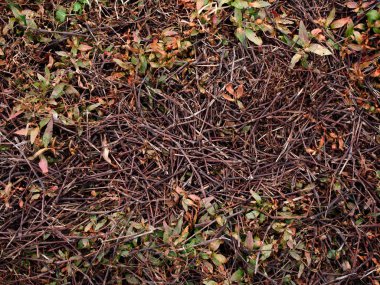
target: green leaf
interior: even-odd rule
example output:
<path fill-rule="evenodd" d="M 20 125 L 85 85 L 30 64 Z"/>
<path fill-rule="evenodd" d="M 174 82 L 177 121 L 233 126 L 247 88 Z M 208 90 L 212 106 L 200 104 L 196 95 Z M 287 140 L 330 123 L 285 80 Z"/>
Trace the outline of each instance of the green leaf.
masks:
<path fill-rule="evenodd" d="M 212 253 L 211 258 L 214 264 L 218 266 L 222 264 L 223 264 L 227 263 L 227 259 L 224 255 L 215 253 Z"/>
<path fill-rule="evenodd" d="M 230 281 L 233 282 L 238 282 L 242 281 L 242 280 L 244 276 L 244 270 L 240 268 L 232 274 Z"/>
<path fill-rule="evenodd" d="M 245 31 L 245 35 L 250 41 L 259 46 L 261 46 L 263 43 L 262 39 L 258 36 L 257 35 L 254 31 L 250 29 L 246 29 Z"/>
<path fill-rule="evenodd" d="M 96 103 L 94 104 L 93 104 L 87 107 L 87 111 L 91 112 L 92 111 L 94 110 L 102 104 L 100 103 Z"/>
<path fill-rule="evenodd" d="M 125 69 L 129 69 L 130 67 L 131 66 L 127 63 L 126 63 L 119 59 L 115 58 L 114 57 L 113 61 L 122 68 Z"/>
<path fill-rule="evenodd" d="M 241 43 L 245 44 L 246 33 L 245 32 L 242 28 L 237 28 L 235 34 L 237 38 L 238 38 Z"/>
<path fill-rule="evenodd" d="M 322 46 L 323 45 L 317 44 L 311 44 L 310 46 L 305 49 L 305 51 L 314 53 L 315 54 L 322 56 L 332 55 L 331 51 L 327 48 Z"/>
<path fill-rule="evenodd" d="M 294 258 L 295 260 L 300 261 L 302 259 L 298 252 L 294 250 L 290 250 L 289 252 L 290 256 Z"/>
<path fill-rule="evenodd" d="M 140 66 L 139 70 L 141 74 L 145 74 L 147 69 L 147 63 L 148 65 L 146 57 L 143 55 L 141 55 L 140 58 Z"/>
<path fill-rule="evenodd" d="M 239 0 L 235 0 L 235 1 L 231 3 L 231 7 L 232 6 L 238 9 L 244 9 L 249 7 L 249 6 L 247 1 Z"/>
<path fill-rule="evenodd" d="M 336 10 L 334 7 L 330 12 L 327 18 L 326 19 L 325 26 L 326 28 L 330 26 L 330 25 L 333 21 L 335 17 L 336 11 Z"/>
<path fill-rule="evenodd" d="M 90 243 L 88 239 L 81 239 L 80 241 L 79 239 L 78 245 L 78 249 L 89 248 L 90 248 Z"/>
<path fill-rule="evenodd" d="M 262 200 L 261 196 L 257 193 L 251 190 L 250 189 L 250 193 L 252 196 L 256 201 L 256 202 L 260 204 L 262 201 Z"/>
<path fill-rule="evenodd" d="M 67 16 L 66 11 L 64 8 L 60 8 L 56 11 L 55 15 L 55 19 L 60 22 L 63 23 L 66 19 Z"/>
<path fill-rule="evenodd" d="M 140 279 L 138 279 L 134 276 L 131 274 L 127 274 L 126 276 L 126 280 L 128 284 L 136 285 L 141 284 L 139 280 Z"/>
<path fill-rule="evenodd" d="M 265 260 L 269 258 L 271 254 L 273 246 L 272 244 L 266 244 L 261 247 L 261 260 Z"/>
<path fill-rule="evenodd" d="M 73 6 L 73 10 L 74 12 L 78 12 L 81 11 L 82 7 L 81 3 L 77 2 L 75 2 Z"/>
<path fill-rule="evenodd" d="M 51 98 L 56 99 L 60 97 L 64 92 L 63 92 L 65 87 L 65 83 L 59 83 L 61 84 L 57 84 L 54 88 L 50 97 Z"/>
<path fill-rule="evenodd" d="M 242 26 L 242 11 L 239 9 L 235 8 L 234 11 L 234 16 L 237 26 L 240 27 Z"/>
<path fill-rule="evenodd" d="M 372 23 L 380 19 L 380 13 L 376 10 L 371 10 L 366 14 L 368 22 Z"/>
<path fill-rule="evenodd" d="M 45 148 L 48 146 L 52 137 L 53 131 L 53 118 L 50 118 L 50 119 L 47 125 L 42 138 L 42 142 Z"/>

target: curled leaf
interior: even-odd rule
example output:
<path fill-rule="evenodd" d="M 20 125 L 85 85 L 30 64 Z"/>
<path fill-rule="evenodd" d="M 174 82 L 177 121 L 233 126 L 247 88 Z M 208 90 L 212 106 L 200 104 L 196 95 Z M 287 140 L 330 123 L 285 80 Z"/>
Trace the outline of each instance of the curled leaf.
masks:
<path fill-rule="evenodd" d="M 109 157 L 110 149 L 109 151 L 108 144 L 105 136 L 104 139 L 102 141 L 102 148 L 103 146 L 102 156 L 106 162 L 107 162 L 112 165 L 112 162 Z"/>
<path fill-rule="evenodd" d="M 290 64 L 289 68 L 290 67 L 292 69 L 294 68 L 297 63 L 301 60 L 302 56 L 301 54 L 297 53 L 292 57 Z"/>

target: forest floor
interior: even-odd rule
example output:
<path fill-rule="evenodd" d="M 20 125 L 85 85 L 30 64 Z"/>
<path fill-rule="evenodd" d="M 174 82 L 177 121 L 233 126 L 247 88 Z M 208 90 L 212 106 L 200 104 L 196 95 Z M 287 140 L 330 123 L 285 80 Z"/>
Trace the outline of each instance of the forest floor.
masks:
<path fill-rule="evenodd" d="M 112 0 L 43 1 L 19 0 L 0 3 L 0 284 L 196 284 L 213 285 L 244 284 L 380 284 L 380 12 L 379 1 L 309 0 Z"/>

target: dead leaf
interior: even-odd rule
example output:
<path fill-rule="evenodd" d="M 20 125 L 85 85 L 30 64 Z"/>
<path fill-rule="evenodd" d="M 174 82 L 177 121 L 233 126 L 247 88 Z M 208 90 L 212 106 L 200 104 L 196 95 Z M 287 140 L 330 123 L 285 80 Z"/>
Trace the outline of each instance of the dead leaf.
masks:
<path fill-rule="evenodd" d="M 227 94 L 223 93 L 222 95 L 225 100 L 226 98 L 226 100 L 231 102 L 235 102 L 235 99 L 230 96 Z"/>
<path fill-rule="evenodd" d="M 240 99 L 242 96 L 243 98 L 244 88 L 242 84 L 238 86 L 236 91 L 235 96 L 236 99 Z"/>
<path fill-rule="evenodd" d="M 299 30 L 299 38 L 302 42 L 303 47 L 304 46 L 308 46 L 310 42 L 310 40 L 305 26 L 302 20 L 300 21 Z"/>
<path fill-rule="evenodd" d="M 38 164 L 43 174 L 49 173 L 48 172 L 48 163 L 46 158 L 44 157 L 46 156 L 40 155 L 40 160 Z"/>
<path fill-rule="evenodd" d="M 292 57 L 291 62 L 289 67 L 292 69 L 294 68 L 297 63 L 301 60 L 302 56 L 301 54 L 297 53 Z"/>
<path fill-rule="evenodd" d="M 319 44 L 310 44 L 310 46 L 305 49 L 305 51 L 314 53 L 315 54 L 322 56 L 332 55 L 331 51 L 327 48 Z"/>
<path fill-rule="evenodd" d="M 78 50 L 82 51 L 83 52 L 89 51 L 90 50 L 94 48 L 86 44 L 81 44 L 78 46 Z"/>
<path fill-rule="evenodd" d="M 42 139 L 43 144 L 45 148 L 48 146 L 52 137 L 53 129 L 53 118 L 51 118 L 48 123 L 45 129 Z"/>
<path fill-rule="evenodd" d="M 233 88 L 232 83 L 228 83 L 225 87 L 226 91 L 232 95 L 235 96 L 235 92 Z"/>
<path fill-rule="evenodd" d="M 27 128 L 23 128 L 25 129 L 22 129 L 15 131 L 15 134 L 20 135 L 27 136 L 29 131 L 29 129 Z"/>
<path fill-rule="evenodd" d="M 31 144 L 33 144 L 35 140 L 39 133 L 40 129 L 38 126 L 35 128 L 33 128 L 30 132 L 30 140 Z"/>
<path fill-rule="evenodd" d="M 112 165 L 113 165 L 112 162 L 109 157 L 110 150 L 109 150 L 106 138 L 104 135 L 104 139 L 102 141 L 102 148 L 103 146 L 102 156 L 106 162 L 107 162 Z"/>
<path fill-rule="evenodd" d="M 338 29 L 342 27 L 347 24 L 350 20 L 352 18 L 348 17 L 345 17 L 347 18 L 343 18 L 335 21 L 331 23 L 331 29 Z"/>

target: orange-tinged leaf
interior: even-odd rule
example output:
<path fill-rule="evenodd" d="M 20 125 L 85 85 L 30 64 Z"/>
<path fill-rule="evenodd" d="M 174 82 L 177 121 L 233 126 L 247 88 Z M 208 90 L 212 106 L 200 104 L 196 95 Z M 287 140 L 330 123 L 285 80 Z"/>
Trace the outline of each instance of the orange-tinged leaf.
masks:
<path fill-rule="evenodd" d="M 235 99 L 230 96 L 227 94 L 223 93 L 223 95 L 222 95 L 225 100 L 226 98 L 226 100 L 231 102 L 235 102 Z"/>
<path fill-rule="evenodd" d="M 360 6 L 359 5 L 357 2 L 351 1 L 349 2 L 348 3 L 347 1 L 346 6 L 351 9 L 354 9 Z"/>
<path fill-rule="evenodd" d="M 225 88 L 227 89 L 225 90 L 231 94 L 231 95 L 235 96 L 235 92 L 233 88 L 232 83 L 228 83 Z"/>
<path fill-rule="evenodd" d="M 35 140 L 39 133 L 40 129 L 38 126 L 35 128 L 33 128 L 30 132 L 30 140 L 31 144 L 33 144 Z"/>
<path fill-rule="evenodd" d="M 15 134 L 20 135 L 27 136 L 29 131 L 29 129 L 27 128 L 22 128 L 24 129 L 17 130 L 15 133 Z"/>
<path fill-rule="evenodd" d="M 242 84 L 240 85 L 239 85 L 236 91 L 235 96 L 237 99 L 240 99 L 242 96 L 243 98 L 244 88 Z"/>
<path fill-rule="evenodd" d="M 351 18 L 349 17 L 345 17 L 347 18 L 344 18 L 337 20 L 333 22 L 332 22 L 330 27 L 333 29 L 338 29 L 344 26 L 349 22 Z"/>
<path fill-rule="evenodd" d="M 90 50 L 94 48 L 86 44 L 81 44 L 78 46 L 78 50 L 82 51 L 83 52 L 89 51 Z"/>
<path fill-rule="evenodd" d="M 38 164 L 43 174 L 44 172 L 44 174 L 48 173 L 48 163 L 45 157 L 46 156 L 41 155 L 40 158 L 40 160 Z"/>
<path fill-rule="evenodd" d="M 318 29 L 313 29 L 311 32 L 311 33 L 314 37 L 321 33 L 322 33 L 322 29 L 316 28 Z"/>
<path fill-rule="evenodd" d="M 371 77 L 380 77 L 380 68 L 377 68 L 371 75 Z"/>

